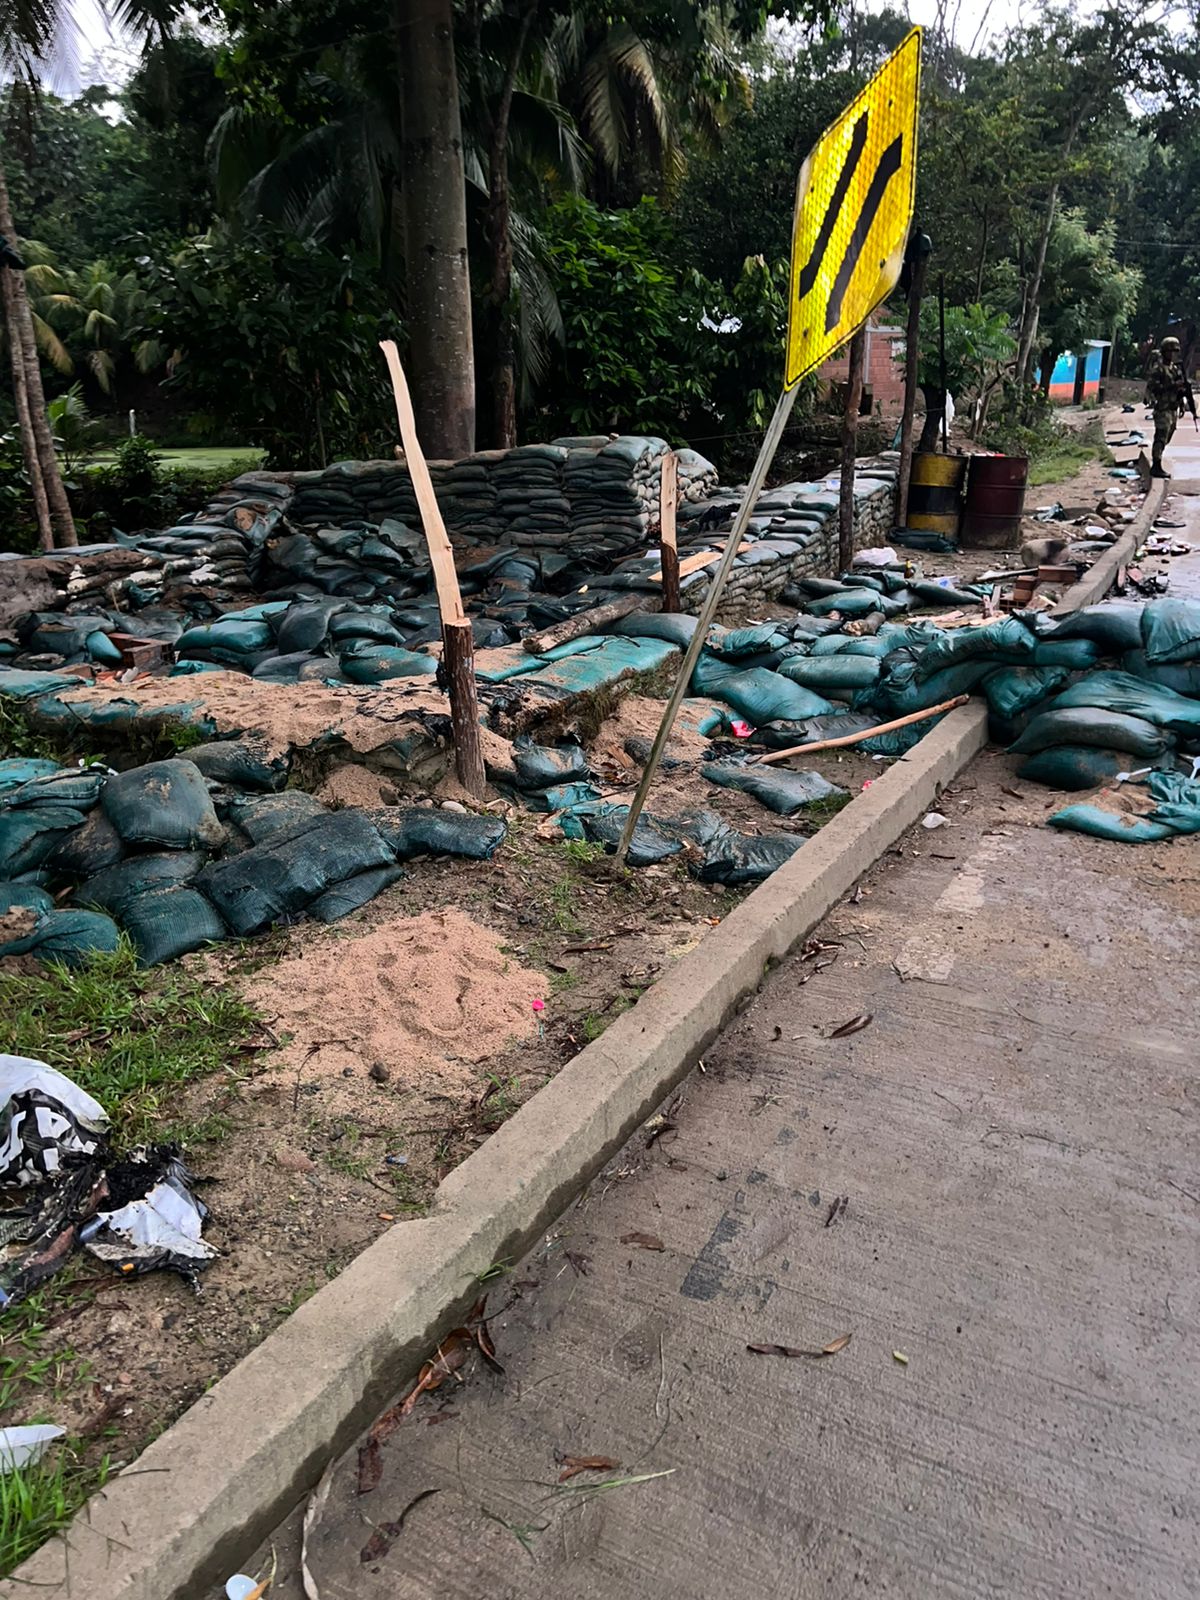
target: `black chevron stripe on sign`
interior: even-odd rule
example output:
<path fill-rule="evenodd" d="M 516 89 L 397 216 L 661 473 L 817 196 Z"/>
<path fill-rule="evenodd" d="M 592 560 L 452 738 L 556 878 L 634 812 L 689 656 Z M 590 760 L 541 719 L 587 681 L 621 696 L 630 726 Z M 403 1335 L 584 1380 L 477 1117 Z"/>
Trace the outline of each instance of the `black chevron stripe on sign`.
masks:
<path fill-rule="evenodd" d="M 885 150 L 873 177 L 837 274 L 826 311 L 825 330 L 827 334 L 836 327 L 840 319 L 842 302 L 891 179 L 901 169 L 903 152 L 903 135 L 899 135 Z"/>
<path fill-rule="evenodd" d="M 855 125 L 846 159 L 825 213 L 820 230 L 809 258 L 798 278 L 798 299 L 803 300 L 814 285 L 851 183 L 866 145 L 868 129 L 868 114 L 864 112 Z"/>

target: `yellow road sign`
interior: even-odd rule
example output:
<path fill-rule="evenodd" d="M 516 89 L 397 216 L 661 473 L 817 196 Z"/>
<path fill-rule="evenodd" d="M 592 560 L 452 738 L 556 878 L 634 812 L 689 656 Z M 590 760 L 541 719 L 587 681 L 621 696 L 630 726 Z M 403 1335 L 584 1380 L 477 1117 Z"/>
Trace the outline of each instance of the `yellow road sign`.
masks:
<path fill-rule="evenodd" d="M 801 170 L 797 190 L 790 273 L 790 303 L 785 383 L 788 389 L 843 345 L 894 287 L 899 277 L 912 214 L 915 185 L 921 30 L 914 28 L 886 63 L 812 149 Z"/>

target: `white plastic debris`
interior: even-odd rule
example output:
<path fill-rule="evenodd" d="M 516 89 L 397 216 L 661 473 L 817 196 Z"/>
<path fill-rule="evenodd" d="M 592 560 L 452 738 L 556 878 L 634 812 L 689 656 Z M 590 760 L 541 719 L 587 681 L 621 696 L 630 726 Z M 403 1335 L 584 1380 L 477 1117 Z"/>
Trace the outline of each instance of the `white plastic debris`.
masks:
<path fill-rule="evenodd" d="M 81 1230 L 81 1239 L 92 1254 L 119 1267 L 130 1262 L 143 1271 L 167 1264 L 188 1275 L 216 1257 L 217 1251 L 200 1237 L 207 1210 L 190 1191 L 189 1176 L 182 1164 L 175 1160 L 167 1165 L 164 1177 L 153 1185 L 144 1196 L 112 1211 L 101 1212 Z"/>
<path fill-rule="evenodd" d="M 108 1119 L 101 1105 L 64 1075 L 43 1062 L 30 1058 L 0 1054 L 0 1183 L 19 1186 L 35 1185 L 57 1178 L 64 1168 L 64 1157 L 85 1157 L 95 1154 L 101 1146 Z"/>
<path fill-rule="evenodd" d="M 922 826 L 928 830 L 933 830 L 945 825 L 948 819 L 943 814 L 936 812 L 931 812 L 926 814 L 922 820 Z"/>
<path fill-rule="evenodd" d="M 37 1462 L 53 1442 L 65 1436 L 65 1428 L 53 1425 L 29 1425 L 0 1428 L 0 1475 L 19 1470 Z"/>
<path fill-rule="evenodd" d="M 253 1578 L 241 1573 L 232 1576 L 226 1581 L 225 1590 L 227 1600 L 247 1600 L 247 1597 L 259 1590 L 260 1584 Z"/>
<path fill-rule="evenodd" d="M 898 558 L 894 549 L 890 547 L 876 547 L 858 551 L 854 557 L 852 565 L 856 567 L 885 567 L 896 563 Z"/>

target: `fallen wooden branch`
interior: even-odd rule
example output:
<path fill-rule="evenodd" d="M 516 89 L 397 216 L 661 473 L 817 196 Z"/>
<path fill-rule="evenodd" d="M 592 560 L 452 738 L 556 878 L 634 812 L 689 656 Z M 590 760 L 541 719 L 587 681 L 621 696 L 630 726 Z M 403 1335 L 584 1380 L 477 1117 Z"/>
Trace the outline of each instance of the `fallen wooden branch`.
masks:
<path fill-rule="evenodd" d="M 856 733 L 796 746 L 774 752 L 765 753 L 752 758 L 752 764 L 770 764 L 798 754 L 806 755 L 817 751 L 855 745 L 869 739 L 940 715 L 967 703 L 970 697 L 964 694 L 928 708 Z"/>
<path fill-rule="evenodd" d="M 659 608 L 658 598 L 641 593 L 633 593 L 589 610 L 580 612 L 541 633 L 527 635 L 522 641 L 525 651 L 537 657 L 561 645 L 602 629 L 610 624 L 639 611 Z"/>

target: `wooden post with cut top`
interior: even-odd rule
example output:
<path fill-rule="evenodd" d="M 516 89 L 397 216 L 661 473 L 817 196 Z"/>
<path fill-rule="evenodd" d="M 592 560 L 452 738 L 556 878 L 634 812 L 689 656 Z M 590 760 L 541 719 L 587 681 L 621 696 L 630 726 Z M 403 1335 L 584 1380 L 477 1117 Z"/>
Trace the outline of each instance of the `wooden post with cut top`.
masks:
<path fill-rule="evenodd" d="M 462 606 L 453 552 L 436 499 L 427 463 L 418 439 L 412 401 L 394 340 L 379 343 L 389 369 L 403 447 L 427 542 L 440 613 L 444 648 L 442 663 L 450 705 L 457 776 L 469 793 L 482 800 L 486 782 L 479 725 L 472 626 Z"/>
<path fill-rule="evenodd" d="M 674 451 L 669 451 L 662 457 L 660 500 L 660 550 L 663 594 L 661 607 L 665 613 L 679 613 L 681 609 L 680 568 L 677 544 L 678 456 Z"/>

